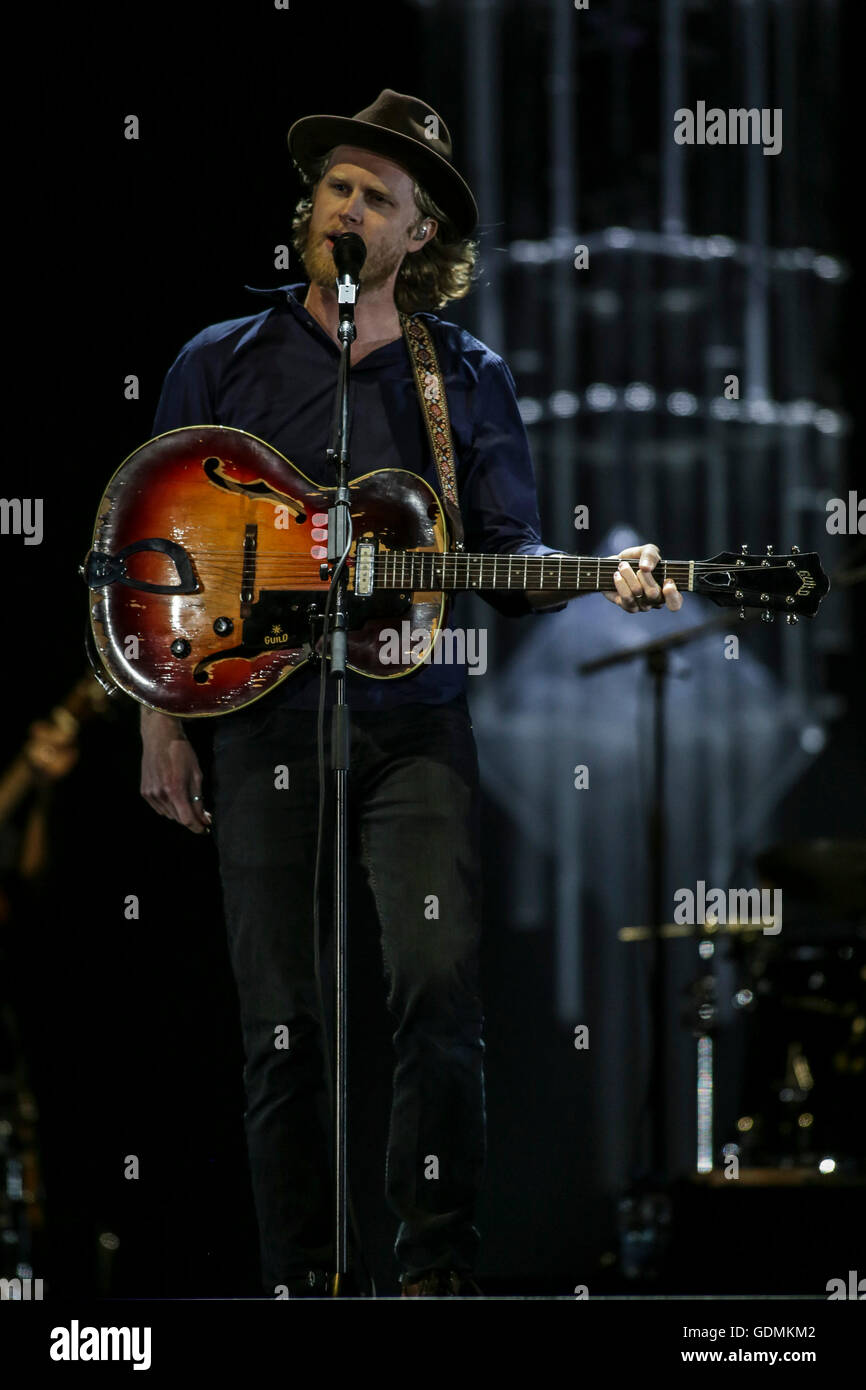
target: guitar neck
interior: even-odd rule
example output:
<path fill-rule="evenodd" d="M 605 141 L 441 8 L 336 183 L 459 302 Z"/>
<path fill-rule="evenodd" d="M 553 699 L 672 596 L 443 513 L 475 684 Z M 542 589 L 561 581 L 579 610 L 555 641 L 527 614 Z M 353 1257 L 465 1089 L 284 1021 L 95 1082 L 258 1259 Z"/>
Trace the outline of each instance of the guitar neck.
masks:
<path fill-rule="evenodd" d="M 389 551 L 377 556 L 375 562 L 375 588 L 406 589 L 415 591 L 508 590 L 514 591 L 531 590 L 558 591 L 563 595 L 614 590 L 614 577 L 620 562 L 618 558 L 557 555 L 532 556 L 519 554 L 439 553 L 420 551 Z M 671 578 L 682 592 L 693 592 L 695 573 L 706 562 L 662 560 L 653 573 L 660 586 Z"/>

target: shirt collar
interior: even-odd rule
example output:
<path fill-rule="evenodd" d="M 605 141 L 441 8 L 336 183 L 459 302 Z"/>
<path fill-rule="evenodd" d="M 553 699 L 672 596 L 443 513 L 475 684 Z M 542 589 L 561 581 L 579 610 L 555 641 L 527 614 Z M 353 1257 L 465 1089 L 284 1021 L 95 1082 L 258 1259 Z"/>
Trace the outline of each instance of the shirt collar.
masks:
<path fill-rule="evenodd" d="M 272 288 L 263 288 L 245 285 L 244 289 L 251 293 L 269 301 L 277 308 L 286 308 L 298 318 L 310 322 L 338 354 L 339 349 L 332 339 L 327 335 L 318 322 L 303 305 L 301 295 L 305 296 L 309 286 L 306 280 Z M 354 371 L 363 371 L 368 365 L 375 368 L 377 355 L 385 349 L 382 348 L 362 359 Z M 385 346 L 391 347 L 403 341 L 402 337 Z"/>
<path fill-rule="evenodd" d="M 244 285 L 244 289 L 250 293 L 269 300 L 276 305 L 299 309 L 308 314 L 303 304 L 300 292 L 305 296 L 310 285 L 305 280 L 273 288 L 264 288 Z M 424 317 L 429 318 L 434 316 L 421 311 Z M 416 318 L 416 312 L 409 317 Z"/>
<path fill-rule="evenodd" d="M 245 285 L 247 291 L 268 301 L 277 309 L 287 309 L 299 321 L 314 329 L 334 350 L 338 354 L 340 350 L 315 318 L 304 306 L 303 301 L 308 288 L 308 282 L 301 281 L 273 288 L 262 288 Z"/>
<path fill-rule="evenodd" d="M 302 281 L 273 288 L 263 288 L 246 285 L 244 287 L 249 293 L 263 297 L 278 305 L 293 304 L 302 309 L 303 305 L 296 292 L 307 290 L 307 283 Z"/>

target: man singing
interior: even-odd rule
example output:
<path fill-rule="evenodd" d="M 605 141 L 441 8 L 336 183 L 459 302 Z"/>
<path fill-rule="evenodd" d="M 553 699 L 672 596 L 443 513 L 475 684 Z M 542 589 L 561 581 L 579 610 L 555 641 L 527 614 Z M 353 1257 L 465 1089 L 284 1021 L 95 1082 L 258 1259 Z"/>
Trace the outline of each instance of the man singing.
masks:
<path fill-rule="evenodd" d="M 430 331 L 444 385 L 466 550 L 500 554 L 558 554 L 541 541 L 532 462 L 510 372 L 502 359 L 474 337 L 433 313 L 469 292 L 476 255 L 474 197 L 453 166 L 450 134 L 438 113 L 416 98 L 386 90 L 356 117 L 308 116 L 292 125 L 287 142 L 309 192 L 295 210 L 294 239 L 309 281 L 271 291 L 258 314 L 208 327 L 186 344 L 165 379 L 153 434 L 189 425 L 220 424 L 246 430 L 275 447 L 316 483 L 333 486 L 336 474 L 327 456 L 339 357 L 333 238 L 355 232 L 366 245 L 352 350 L 351 477 L 388 467 L 409 469 L 443 495 L 413 372 L 406 322 L 419 317 Z M 349 796 L 355 847 L 376 902 L 396 1059 L 386 1161 L 386 1197 L 400 1224 L 395 1247 L 403 1296 L 457 1296 L 480 1293 L 472 1278 L 480 1242 L 474 1213 L 486 1155 L 482 1005 L 477 986 L 481 922 L 477 762 L 463 666 L 428 662 L 403 679 L 381 681 L 346 672 L 352 732 Z M 218 851 L 231 962 L 238 990 L 245 1058 L 246 1128 L 265 1292 L 320 1295 L 333 1289 L 332 1180 L 323 1106 L 322 1056 L 314 974 L 312 874 L 317 828 L 316 710 L 320 675 L 309 662 L 269 694 L 213 726 L 213 816 L 202 805 L 202 770 L 181 722 L 142 708 L 142 795 L 155 810 L 199 834 L 213 826 Z M 611 601 L 630 612 L 683 603 L 673 582 L 657 587 L 652 572 L 660 553 L 650 544 L 623 551 Z M 564 607 L 559 592 L 490 592 L 483 597 L 509 617 Z M 290 767 L 290 790 L 275 790 L 274 767 Z M 290 1047 L 274 1046 L 279 1026 L 288 1027 Z M 424 912 L 430 893 L 439 901 L 435 921 Z M 430 1154 L 439 1160 L 435 1181 L 424 1170 Z"/>

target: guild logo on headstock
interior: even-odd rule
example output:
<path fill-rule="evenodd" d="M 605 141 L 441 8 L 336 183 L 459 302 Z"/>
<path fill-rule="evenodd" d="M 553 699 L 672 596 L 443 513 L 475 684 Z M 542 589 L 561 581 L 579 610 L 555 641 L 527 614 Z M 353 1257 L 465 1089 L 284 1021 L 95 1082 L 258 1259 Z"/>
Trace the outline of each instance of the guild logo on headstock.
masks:
<path fill-rule="evenodd" d="M 271 633 L 264 636 L 264 645 L 278 645 L 287 643 L 289 639 L 289 635 L 282 628 L 279 624 L 274 624 L 271 629 Z"/>
<path fill-rule="evenodd" d="M 801 586 L 797 591 L 798 596 L 805 596 L 815 587 L 816 581 L 809 571 L 798 571 L 797 572 L 798 577 L 801 581 Z"/>

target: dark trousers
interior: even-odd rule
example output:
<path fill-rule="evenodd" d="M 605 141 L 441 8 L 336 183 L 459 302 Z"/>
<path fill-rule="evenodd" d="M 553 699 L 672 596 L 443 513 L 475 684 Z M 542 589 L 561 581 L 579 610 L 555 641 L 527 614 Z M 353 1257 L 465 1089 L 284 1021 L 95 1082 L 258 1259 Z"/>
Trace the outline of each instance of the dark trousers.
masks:
<path fill-rule="evenodd" d="M 415 704 L 387 712 L 353 714 L 349 803 L 353 837 L 376 904 L 396 1059 L 385 1169 L 385 1197 L 400 1223 L 394 1252 L 402 1273 L 413 1275 L 430 1268 L 473 1270 L 479 1241 L 473 1214 L 486 1158 L 483 1015 L 478 989 L 478 963 L 481 926 L 477 754 L 468 712 L 460 701 L 442 706 Z M 312 1268 L 331 1268 L 333 1257 L 333 1185 L 318 1004 L 314 977 L 313 888 L 318 796 L 315 713 L 287 710 L 267 699 L 217 723 L 214 734 L 213 809 L 231 961 L 238 991 L 244 1048 L 245 1122 L 265 1291 Z M 323 883 L 332 873 L 332 839 L 328 833 L 323 858 Z M 330 804 L 332 775 L 326 760 L 326 792 Z M 331 921 L 323 913 L 323 931 L 331 942 Z M 330 716 L 325 719 L 327 758 Z"/>

